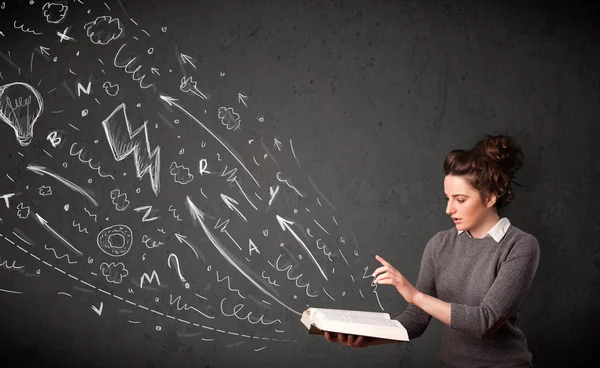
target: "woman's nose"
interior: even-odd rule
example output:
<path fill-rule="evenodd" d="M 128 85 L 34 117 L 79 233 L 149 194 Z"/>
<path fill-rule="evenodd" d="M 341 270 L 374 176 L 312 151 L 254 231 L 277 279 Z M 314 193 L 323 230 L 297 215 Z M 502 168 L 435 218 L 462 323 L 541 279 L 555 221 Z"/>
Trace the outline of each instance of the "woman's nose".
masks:
<path fill-rule="evenodd" d="M 448 202 L 446 210 L 446 214 L 448 215 L 452 215 L 453 211 L 451 207 L 450 202 Z"/>

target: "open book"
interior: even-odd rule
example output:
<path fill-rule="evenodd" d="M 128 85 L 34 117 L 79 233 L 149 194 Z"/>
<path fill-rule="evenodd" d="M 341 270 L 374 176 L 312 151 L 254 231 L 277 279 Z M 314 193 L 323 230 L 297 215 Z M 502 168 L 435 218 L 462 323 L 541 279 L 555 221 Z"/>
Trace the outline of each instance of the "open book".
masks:
<path fill-rule="evenodd" d="M 330 332 L 334 337 L 339 333 L 387 339 L 401 341 L 409 341 L 408 332 L 399 321 L 390 318 L 388 313 L 357 311 L 333 309 L 315 308 L 311 307 L 303 312 L 301 320 L 308 330 L 309 334 L 322 334 L 326 331 Z"/>

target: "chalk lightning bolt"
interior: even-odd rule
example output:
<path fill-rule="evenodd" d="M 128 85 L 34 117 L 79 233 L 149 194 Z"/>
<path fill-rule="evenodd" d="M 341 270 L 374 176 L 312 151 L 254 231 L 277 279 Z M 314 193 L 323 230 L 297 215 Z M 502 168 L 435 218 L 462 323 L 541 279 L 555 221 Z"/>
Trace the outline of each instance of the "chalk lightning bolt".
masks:
<path fill-rule="evenodd" d="M 149 173 L 152 188 L 156 196 L 160 190 L 159 172 L 160 168 L 160 148 L 158 145 L 152 152 L 151 150 L 148 135 L 148 130 L 145 122 L 137 129 L 133 131 L 127 116 L 125 103 L 122 103 L 102 122 L 111 150 L 116 161 L 121 161 L 133 153 L 135 167 L 137 176 L 140 180 L 145 174 Z"/>

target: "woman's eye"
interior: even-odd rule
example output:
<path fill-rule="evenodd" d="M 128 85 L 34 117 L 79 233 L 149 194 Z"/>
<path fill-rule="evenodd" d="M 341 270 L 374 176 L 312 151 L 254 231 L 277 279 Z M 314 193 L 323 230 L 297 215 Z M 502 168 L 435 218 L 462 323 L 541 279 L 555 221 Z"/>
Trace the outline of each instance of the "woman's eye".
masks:
<path fill-rule="evenodd" d="M 456 200 L 460 203 L 463 203 L 465 201 L 463 200 Z"/>

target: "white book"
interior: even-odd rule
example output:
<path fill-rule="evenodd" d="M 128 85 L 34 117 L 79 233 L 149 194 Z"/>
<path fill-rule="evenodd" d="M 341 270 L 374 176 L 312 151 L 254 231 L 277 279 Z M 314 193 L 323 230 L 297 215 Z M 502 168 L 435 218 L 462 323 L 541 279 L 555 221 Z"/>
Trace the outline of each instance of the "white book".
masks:
<path fill-rule="evenodd" d="M 398 320 L 391 319 L 388 313 L 333 309 L 317 308 L 311 307 L 304 311 L 301 320 L 307 329 L 309 334 L 322 334 L 326 331 L 330 332 L 334 337 L 339 333 L 371 337 L 401 341 L 409 341 L 407 330 L 402 325 Z"/>

